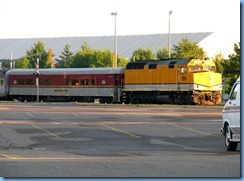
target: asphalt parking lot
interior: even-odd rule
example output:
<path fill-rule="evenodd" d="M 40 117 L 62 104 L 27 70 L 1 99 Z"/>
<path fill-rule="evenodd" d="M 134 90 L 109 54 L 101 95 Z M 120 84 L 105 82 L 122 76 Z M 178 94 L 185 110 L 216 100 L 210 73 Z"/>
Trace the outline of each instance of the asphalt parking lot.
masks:
<path fill-rule="evenodd" d="M 240 177 L 240 146 L 236 152 L 226 152 L 224 144 L 224 138 L 220 131 L 222 111 L 222 107 L 211 107 L 164 105 L 110 105 L 66 103 L 0 103 L 0 175 L 4 177 L 124 177 L 201 177 L 205 178 L 228 177 Z"/>

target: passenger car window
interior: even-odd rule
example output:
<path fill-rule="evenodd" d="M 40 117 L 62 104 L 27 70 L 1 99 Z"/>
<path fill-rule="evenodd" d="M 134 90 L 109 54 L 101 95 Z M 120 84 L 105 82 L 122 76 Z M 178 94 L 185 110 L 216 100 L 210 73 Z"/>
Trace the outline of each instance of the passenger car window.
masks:
<path fill-rule="evenodd" d="M 236 84 L 230 96 L 230 100 L 235 100 L 237 95 L 237 91 L 238 92 L 240 88 L 240 84 Z"/>

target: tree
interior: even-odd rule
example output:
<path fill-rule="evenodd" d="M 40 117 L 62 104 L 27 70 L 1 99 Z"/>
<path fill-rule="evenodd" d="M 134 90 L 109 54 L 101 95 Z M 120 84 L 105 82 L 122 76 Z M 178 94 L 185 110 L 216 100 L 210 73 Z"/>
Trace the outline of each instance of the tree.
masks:
<path fill-rule="evenodd" d="M 168 50 L 165 46 L 163 47 L 157 51 L 156 56 L 159 60 L 166 59 L 168 59 Z"/>
<path fill-rule="evenodd" d="M 73 60 L 73 55 L 74 53 L 70 51 L 70 45 L 66 44 L 64 49 L 61 53 L 61 55 L 59 57 L 60 59 L 58 63 L 58 67 L 61 68 L 69 68 Z"/>
<path fill-rule="evenodd" d="M 172 51 L 173 51 L 171 56 L 174 58 L 190 58 L 194 57 L 199 58 L 203 58 L 206 54 L 202 48 L 197 45 L 197 43 L 193 42 L 192 42 L 186 38 L 184 38 L 178 43 L 178 47 L 177 45 L 173 45 Z"/>
<path fill-rule="evenodd" d="M 73 68 L 90 67 L 94 68 L 95 67 L 111 67 L 112 65 L 112 52 L 108 49 L 103 50 L 99 49 L 97 50 L 93 50 L 90 46 L 90 45 L 85 42 L 84 42 L 82 46 L 81 45 L 81 50 L 80 50 L 73 56 L 73 60 L 71 64 L 69 65 Z M 118 56 L 118 66 L 125 66 L 125 64 L 129 61 L 127 61 L 123 58 Z"/>
<path fill-rule="evenodd" d="M 92 67 L 92 63 L 94 58 L 93 54 L 93 50 L 91 49 L 90 45 L 88 45 L 85 41 L 81 47 L 81 50 L 80 50 L 75 54 L 73 58 L 73 62 L 71 63 L 71 67 L 74 68 L 85 68 Z"/>
<path fill-rule="evenodd" d="M 225 60 L 224 59 L 224 55 L 221 53 L 217 53 L 219 54 L 216 54 L 214 59 L 216 66 L 216 72 L 218 72 L 222 74 L 223 74 L 223 68 L 222 64 Z"/>
<path fill-rule="evenodd" d="M 46 49 L 45 51 L 45 46 L 43 42 L 39 41 L 36 43 L 35 43 L 33 47 L 30 48 L 32 49 L 27 50 L 26 54 L 27 54 L 26 56 L 29 61 L 29 68 L 35 68 L 36 66 L 35 64 L 37 60 L 38 57 L 39 59 L 39 68 L 49 68 L 52 66 L 48 64 L 47 65 L 48 55 Z"/>
<path fill-rule="evenodd" d="M 123 57 L 119 57 L 118 55 L 118 59 L 117 66 L 120 67 L 125 67 L 130 60 Z"/>
<path fill-rule="evenodd" d="M 131 59 L 132 60 L 138 61 L 149 60 L 156 60 L 156 58 L 151 48 L 145 48 L 147 49 L 142 48 L 138 48 L 140 49 L 134 51 L 132 56 Z"/>
<path fill-rule="evenodd" d="M 30 62 L 28 58 L 26 57 L 24 57 L 19 60 L 15 61 L 15 68 L 25 68 L 26 69 L 30 67 Z"/>
<path fill-rule="evenodd" d="M 112 54 L 110 50 L 109 49 L 103 50 L 105 51 L 98 49 L 100 50 L 94 50 L 93 52 L 94 58 L 92 62 L 91 67 L 111 67 L 112 63 Z"/>
<path fill-rule="evenodd" d="M 226 76 L 226 91 L 229 92 L 232 86 L 236 80 L 240 75 L 240 42 L 234 44 L 234 53 L 230 54 L 229 56 L 229 60 L 227 60 L 221 63 L 221 64 L 223 67 L 223 74 L 225 78 Z"/>

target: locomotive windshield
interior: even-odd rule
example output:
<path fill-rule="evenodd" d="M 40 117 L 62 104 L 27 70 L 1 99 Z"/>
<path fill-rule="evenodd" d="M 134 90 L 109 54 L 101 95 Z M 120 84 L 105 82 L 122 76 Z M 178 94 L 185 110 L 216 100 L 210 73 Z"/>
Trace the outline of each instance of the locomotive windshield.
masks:
<path fill-rule="evenodd" d="M 214 71 L 216 71 L 216 67 L 214 66 L 205 66 L 205 70 Z"/>
<path fill-rule="evenodd" d="M 216 70 L 215 66 L 204 66 L 200 65 L 202 66 L 197 65 L 195 66 L 190 66 L 189 68 L 191 72 L 200 71 L 216 71 Z"/>
<path fill-rule="evenodd" d="M 202 71 L 203 70 L 203 66 L 190 66 L 190 71 Z"/>

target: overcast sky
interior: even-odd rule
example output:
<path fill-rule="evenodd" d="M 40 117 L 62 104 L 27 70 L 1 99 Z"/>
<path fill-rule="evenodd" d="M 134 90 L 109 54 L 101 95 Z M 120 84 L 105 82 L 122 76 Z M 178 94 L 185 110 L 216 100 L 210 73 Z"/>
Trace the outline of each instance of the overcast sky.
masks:
<path fill-rule="evenodd" d="M 1 24 L 0 33 L 0 38 L 19 38 L 62 37 L 87 36 L 93 36 L 114 35 L 114 16 L 111 16 L 111 12 L 117 12 L 117 35 L 124 35 L 147 34 L 164 33 L 168 33 L 168 27 L 169 11 L 172 10 L 173 12 L 170 17 L 171 21 L 171 33 L 178 33 L 201 32 L 213 32 L 218 35 L 218 39 L 233 46 L 234 43 L 240 41 L 240 0 L 0 0 L 0 20 Z"/>

